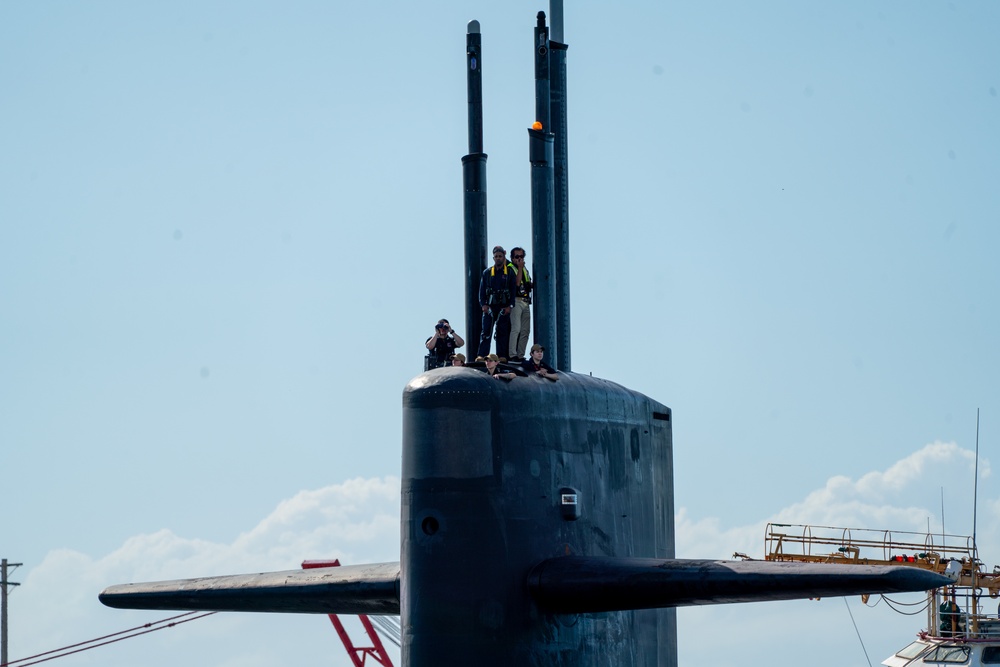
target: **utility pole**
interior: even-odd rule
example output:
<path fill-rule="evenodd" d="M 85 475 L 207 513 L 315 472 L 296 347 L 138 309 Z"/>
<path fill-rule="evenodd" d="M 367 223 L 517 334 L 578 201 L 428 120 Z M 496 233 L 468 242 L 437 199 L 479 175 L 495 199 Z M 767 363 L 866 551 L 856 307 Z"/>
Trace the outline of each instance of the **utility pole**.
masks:
<path fill-rule="evenodd" d="M 21 563 L 8 563 L 8 559 L 4 558 L 0 562 L 0 666 L 8 664 L 8 628 L 7 624 L 8 612 L 8 587 L 21 585 L 18 583 L 8 581 L 8 570 L 12 571 L 23 564 Z"/>

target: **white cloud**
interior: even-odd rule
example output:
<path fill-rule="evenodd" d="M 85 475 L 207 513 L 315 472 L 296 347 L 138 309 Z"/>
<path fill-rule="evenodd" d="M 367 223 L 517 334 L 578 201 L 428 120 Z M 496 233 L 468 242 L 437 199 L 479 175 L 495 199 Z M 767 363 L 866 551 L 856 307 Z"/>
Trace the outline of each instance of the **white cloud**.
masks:
<path fill-rule="evenodd" d="M 972 486 L 975 454 L 952 443 L 934 442 L 895 463 L 886 470 L 867 473 L 856 481 L 841 476 L 830 478 L 824 488 L 811 493 L 806 499 L 779 511 L 772 520 L 787 523 L 801 523 L 891 530 L 927 532 L 929 518 L 931 530 L 940 531 L 940 489 L 964 491 Z M 971 493 L 957 497 L 958 504 L 953 508 L 962 519 L 955 526 L 971 526 Z M 988 477 L 990 469 L 988 461 L 980 461 L 980 478 Z"/>
<path fill-rule="evenodd" d="M 676 519 L 677 553 L 683 557 L 728 558 L 736 550 L 754 557 L 762 557 L 764 530 L 767 522 L 897 531 L 927 532 L 929 518 L 932 532 L 941 532 L 941 488 L 949 495 L 947 532 L 972 533 L 972 486 L 975 454 L 953 443 L 933 442 L 895 463 L 886 470 L 869 472 L 856 481 L 844 476 L 831 477 L 821 489 L 759 521 L 745 526 L 727 526 L 717 517 L 695 518 L 690 508 L 679 508 Z M 993 520 L 1000 515 L 1000 506 L 984 501 L 982 519 Z M 980 459 L 979 471 L 981 481 L 990 476 L 990 462 Z"/>
<path fill-rule="evenodd" d="M 169 612 L 124 612 L 105 608 L 97 601 L 97 593 L 110 584 L 298 568 L 303 560 L 338 558 L 344 563 L 398 561 L 400 483 L 397 477 L 379 479 L 355 479 L 315 490 L 303 491 L 286 500 L 251 530 L 238 536 L 231 544 L 178 536 L 167 530 L 131 537 L 120 548 L 98 559 L 66 548 L 50 552 L 39 565 L 26 573 L 17 594 L 11 619 L 12 660 L 173 615 Z M 215 650 L 200 645 L 197 637 L 211 627 L 207 641 L 219 636 L 221 627 L 242 633 L 249 627 L 260 628 L 265 621 L 275 628 L 312 628 L 319 640 L 326 639 L 325 617 L 283 619 L 275 615 L 237 615 L 227 614 L 174 629 L 125 643 L 149 647 L 173 642 L 178 635 L 194 640 L 197 648 L 183 649 L 187 656 Z M 253 632 L 260 637 L 271 635 L 256 628 Z M 231 653 L 237 649 L 222 641 Z M 261 661 L 257 649 L 253 662 Z"/>

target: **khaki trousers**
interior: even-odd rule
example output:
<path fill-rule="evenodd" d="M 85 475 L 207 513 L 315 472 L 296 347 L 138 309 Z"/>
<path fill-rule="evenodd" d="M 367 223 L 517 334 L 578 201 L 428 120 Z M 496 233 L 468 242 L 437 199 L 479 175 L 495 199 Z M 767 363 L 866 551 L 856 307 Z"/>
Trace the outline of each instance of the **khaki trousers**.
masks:
<path fill-rule="evenodd" d="M 508 359 L 517 356 L 524 358 L 530 334 L 530 306 L 525 298 L 515 298 L 515 303 L 510 316 L 511 322 L 511 326 Z"/>

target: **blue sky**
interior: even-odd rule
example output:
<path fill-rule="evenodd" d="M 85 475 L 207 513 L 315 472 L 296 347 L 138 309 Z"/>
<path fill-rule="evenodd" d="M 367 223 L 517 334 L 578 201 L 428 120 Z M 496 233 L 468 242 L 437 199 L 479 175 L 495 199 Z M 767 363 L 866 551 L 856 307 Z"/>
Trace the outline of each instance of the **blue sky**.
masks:
<path fill-rule="evenodd" d="M 100 608 L 95 596 L 107 583 L 295 567 L 301 559 L 338 556 L 351 563 L 397 559 L 401 390 L 421 368 L 422 343 L 439 317 L 462 323 L 461 162 L 466 150 L 464 35 L 468 19 L 482 21 L 490 243 L 528 246 L 530 208 L 526 129 L 533 120 L 531 30 L 539 5 L 512 3 L 172 3 L 43 2 L 0 5 L 0 442 L 4 466 L 0 555 L 23 565 L 11 603 L 11 659 L 121 629 L 150 618 Z M 979 526 L 984 560 L 1000 558 L 999 491 L 989 473 L 1000 412 L 1000 269 L 994 257 L 1000 241 L 1000 51 L 994 34 L 1000 8 L 992 2 L 846 2 L 572 4 L 567 10 L 573 367 L 642 391 L 673 408 L 679 556 L 727 558 L 736 550 L 762 555 L 764 521 L 775 519 L 907 530 L 939 525 L 943 487 L 949 532 L 970 533 L 976 408 L 982 408 Z M 219 616 L 71 660 L 155 664 L 200 657 L 204 664 L 348 664 L 325 618 Z M 705 625 L 803 626 L 794 639 L 762 652 L 774 664 L 798 664 L 802 651 L 829 644 L 813 662 L 833 665 L 860 657 L 841 600 L 681 611 L 681 664 L 721 664 L 699 647 L 720 641 Z M 906 643 L 918 626 L 881 608 L 854 611 L 877 660 Z"/>

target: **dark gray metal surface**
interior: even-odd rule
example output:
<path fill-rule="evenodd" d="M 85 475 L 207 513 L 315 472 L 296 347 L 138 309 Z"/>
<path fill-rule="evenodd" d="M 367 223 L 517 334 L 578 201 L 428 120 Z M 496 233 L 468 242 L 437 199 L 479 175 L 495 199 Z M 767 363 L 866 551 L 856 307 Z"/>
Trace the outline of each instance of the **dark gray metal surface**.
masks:
<path fill-rule="evenodd" d="M 571 352 L 569 218 L 567 80 L 567 45 L 550 41 L 550 100 L 551 130 L 554 136 L 553 169 L 553 248 L 555 272 L 555 302 L 556 342 L 558 350 L 558 362 L 553 367 L 563 371 L 572 371 Z"/>
<path fill-rule="evenodd" d="M 531 167 L 532 265 L 532 277 L 534 284 L 533 307 L 533 340 L 545 347 L 547 362 L 558 369 L 559 353 L 556 336 L 556 280 L 554 248 L 554 232 L 552 224 L 553 206 L 552 202 L 553 170 L 552 165 L 554 136 L 546 130 L 529 129 L 529 159 Z"/>
<path fill-rule="evenodd" d="M 579 613 L 648 608 L 798 599 L 802 598 L 919 591 L 947 585 L 952 581 L 934 572 L 915 568 L 862 565 L 843 566 L 826 564 L 754 561 L 669 560 L 565 557 L 548 560 L 538 565 L 530 575 L 529 586 L 532 596 L 544 610 L 562 613 Z"/>
<path fill-rule="evenodd" d="M 466 59 L 468 107 L 468 132 L 469 154 L 463 157 L 465 290 L 466 339 L 470 359 L 474 358 L 482 332 L 482 322 L 478 294 L 480 276 L 486 267 L 487 233 L 487 186 L 486 173 L 487 155 L 483 153 L 482 92 L 482 40 L 478 21 L 470 21 L 468 26 Z"/>
<path fill-rule="evenodd" d="M 553 191 L 554 187 L 554 138 L 550 126 L 549 45 L 544 12 L 539 12 L 534 32 L 535 120 L 541 124 L 541 129 L 528 128 L 531 196 L 532 268 L 534 291 L 532 306 L 534 341 L 545 347 L 548 363 L 555 368 L 560 368 L 556 315 L 556 280 Z"/>
<path fill-rule="evenodd" d="M 534 63 L 535 95 L 535 120 L 541 123 L 546 132 L 550 132 L 550 89 L 549 66 L 549 44 L 548 29 L 545 22 L 545 12 L 539 11 L 537 15 L 537 20 L 534 32 L 534 48 L 535 52 Z"/>
<path fill-rule="evenodd" d="M 659 403 L 611 382 L 573 374 L 560 374 L 557 383 L 531 376 L 502 383 L 472 369 L 450 368 L 424 373 L 410 382 L 404 393 L 401 601 L 404 664 L 413 667 L 444 664 L 452 655 L 474 665 L 674 665 L 676 649 L 674 610 L 624 611 L 598 616 L 564 617 L 543 613 L 528 595 L 528 573 L 543 560 L 569 554 L 586 556 L 672 558 L 674 554 L 670 410 Z M 558 491 L 568 487 L 578 491 L 578 519 L 564 519 Z"/>
<path fill-rule="evenodd" d="M 236 575 L 111 586 L 100 594 L 100 601 L 109 607 L 134 609 L 240 611 L 294 613 L 393 615 L 399 614 L 399 563 L 383 563 L 252 574 Z"/>
<path fill-rule="evenodd" d="M 483 153 L 483 117 L 482 94 L 482 39 L 479 22 L 474 20 L 469 22 L 467 29 L 467 45 L 466 62 L 467 66 L 468 138 L 468 150 L 469 154 Z"/>

